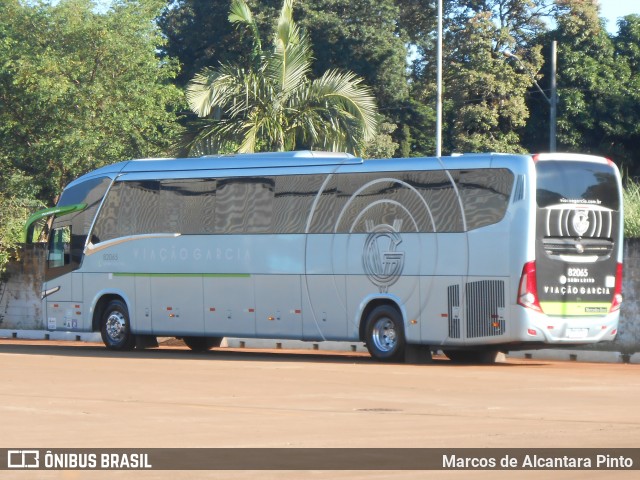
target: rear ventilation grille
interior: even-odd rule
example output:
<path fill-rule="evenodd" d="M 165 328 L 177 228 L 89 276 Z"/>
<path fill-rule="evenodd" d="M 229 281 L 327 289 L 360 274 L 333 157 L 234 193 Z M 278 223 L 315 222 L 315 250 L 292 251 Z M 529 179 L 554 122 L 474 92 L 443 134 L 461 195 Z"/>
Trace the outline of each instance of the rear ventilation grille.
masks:
<path fill-rule="evenodd" d="M 505 285 L 504 281 L 494 280 L 487 280 L 467 283 L 465 288 L 466 300 L 466 322 L 467 330 L 466 334 L 467 338 L 489 337 L 503 335 L 505 332 L 505 320 L 504 316 L 505 298 Z"/>
<path fill-rule="evenodd" d="M 461 338 L 461 328 L 459 315 L 460 311 L 460 285 L 452 285 L 447 288 L 448 298 L 448 336 L 451 338 Z"/>
<path fill-rule="evenodd" d="M 608 239 L 582 239 L 578 240 L 570 238 L 546 237 L 542 239 L 542 244 L 547 255 L 552 258 L 560 258 L 569 256 L 578 258 L 583 257 L 589 257 L 593 256 L 599 259 L 605 259 L 610 257 L 614 249 L 614 242 Z"/>

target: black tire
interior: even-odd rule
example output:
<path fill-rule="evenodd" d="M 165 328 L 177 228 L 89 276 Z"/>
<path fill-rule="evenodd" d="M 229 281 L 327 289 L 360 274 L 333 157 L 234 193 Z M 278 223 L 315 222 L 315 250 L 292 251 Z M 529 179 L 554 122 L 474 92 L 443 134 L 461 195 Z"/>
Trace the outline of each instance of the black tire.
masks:
<path fill-rule="evenodd" d="M 111 350 L 122 351 L 128 351 L 134 349 L 136 342 L 135 335 L 132 334 L 130 326 L 130 319 L 126 304 L 120 300 L 111 300 L 102 314 L 101 323 L 101 333 L 102 339 L 106 347 Z"/>
<path fill-rule="evenodd" d="M 192 351 L 197 352 L 204 352 L 209 350 L 212 348 L 220 346 L 223 337 L 183 337 L 184 342 Z"/>
<path fill-rule="evenodd" d="M 382 305 L 373 309 L 366 318 L 366 335 L 365 339 L 366 345 L 372 357 L 379 361 L 390 362 L 399 362 L 404 361 L 405 340 L 403 322 L 401 314 L 397 309 L 390 305 Z"/>
<path fill-rule="evenodd" d="M 443 352 L 452 362 L 462 364 L 491 364 L 495 363 L 498 352 L 494 350 L 444 350 Z"/>

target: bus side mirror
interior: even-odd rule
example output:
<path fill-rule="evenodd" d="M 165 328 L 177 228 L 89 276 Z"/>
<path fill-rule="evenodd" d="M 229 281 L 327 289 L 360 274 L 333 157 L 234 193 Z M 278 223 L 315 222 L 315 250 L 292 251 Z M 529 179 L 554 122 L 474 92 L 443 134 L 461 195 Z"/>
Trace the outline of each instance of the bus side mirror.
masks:
<path fill-rule="evenodd" d="M 87 206 L 87 204 L 76 204 L 60 207 L 54 207 L 41 210 L 34 213 L 29 217 L 23 229 L 22 242 L 26 244 L 39 243 L 41 238 L 46 238 L 43 234 L 47 232 L 43 229 L 48 225 L 49 218 L 53 215 L 61 216 L 67 214 L 84 210 Z M 37 238 L 34 236 L 35 232 L 39 233 Z M 37 228 L 39 224 L 41 227 Z"/>

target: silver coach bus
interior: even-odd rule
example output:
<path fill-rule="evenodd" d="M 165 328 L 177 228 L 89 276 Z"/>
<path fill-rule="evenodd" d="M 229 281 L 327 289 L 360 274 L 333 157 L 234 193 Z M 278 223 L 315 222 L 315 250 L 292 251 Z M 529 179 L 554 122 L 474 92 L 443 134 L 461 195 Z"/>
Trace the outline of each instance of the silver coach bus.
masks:
<path fill-rule="evenodd" d="M 24 230 L 30 240 L 38 220 L 53 215 L 48 241 L 46 280 L 41 291 L 46 328 L 76 332 L 100 331 L 106 347 L 120 351 L 152 344 L 157 336 L 176 336 L 196 351 L 218 346 L 223 337 L 292 339 L 312 341 L 363 341 L 374 358 L 385 361 L 402 361 L 408 348 L 441 349 L 453 360 L 478 360 L 502 351 L 594 343 L 615 338 L 621 301 L 622 265 L 622 207 L 620 174 L 608 159 L 583 155 L 553 154 L 536 155 L 474 154 L 449 157 L 366 160 L 343 154 L 304 151 L 187 158 L 134 160 L 107 166 L 84 175 L 66 187 L 56 207 L 33 214 Z"/>

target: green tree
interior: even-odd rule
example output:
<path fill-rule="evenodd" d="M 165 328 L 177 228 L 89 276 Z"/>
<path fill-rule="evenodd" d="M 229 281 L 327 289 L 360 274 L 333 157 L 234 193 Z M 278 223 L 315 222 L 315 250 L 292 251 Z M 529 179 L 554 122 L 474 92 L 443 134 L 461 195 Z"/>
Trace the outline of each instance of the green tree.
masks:
<path fill-rule="evenodd" d="M 181 92 L 171 84 L 178 66 L 168 59 L 159 60 L 156 49 L 163 41 L 154 20 L 165 3 L 161 0 L 115 0 L 107 11 L 99 14 L 92 0 L 62 0 L 56 4 L 40 1 L 1 0 L 0 31 L 0 164 L 35 186 L 31 194 L 48 204 L 52 203 L 64 185 L 77 176 L 102 165 L 132 157 L 165 155 L 178 136 L 176 113 L 184 101 Z M 5 199 L 13 193 L 4 191 Z"/>
<path fill-rule="evenodd" d="M 545 31 L 544 19 L 552 9 L 548 0 L 476 0 L 472 1 L 444 0 L 444 9 L 444 151 L 479 151 L 494 150 L 521 151 L 521 137 L 528 113 L 524 99 L 527 89 L 532 83 L 530 72 L 537 72 L 543 62 L 535 39 Z M 435 153 L 436 56 L 436 2 L 414 2 L 410 0 L 397 0 L 401 11 L 400 22 L 411 43 L 411 100 L 405 103 L 401 115 L 401 132 L 406 133 L 400 141 L 402 151 L 408 146 L 412 154 L 425 155 Z M 520 60 L 505 58 L 504 51 L 514 52 Z"/>
<path fill-rule="evenodd" d="M 43 208 L 43 203 L 34 199 L 37 189 L 29 180 L 11 166 L 6 164 L 0 167 L 2 174 L 0 181 L 0 279 L 8 261 L 16 256 L 19 242 L 21 242 L 24 223 L 29 214 L 38 209 Z"/>
<path fill-rule="evenodd" d="M 409 96 L 410 87 L 407 81 L 407 51 L 406 36 L 398 19 L 404 10 L 397 0 L 297 0 L 293 18 L 310 39 L 313 59 L 311 77 L 318 78 L 326 71 L 333 69 L 348 70 L 363 78 L 365 84 L 371 87 L 385 122 L 398 123 L 402 121 Z M 169 41 L 164 48 L 166 54 L 178 58 L 183 66 L 177 84 L 184 85 L 206 66 L 216 67 L 221 64 L 245 65 L 251 62 L 252 36 L 250 29 L 235 29 L 226 19 L 231 0 L 173 0 L 160 19 L 161 28 Z M 258 30 L 268 38 L 275 33 L 272 19 L 281 8 L 281 0 L 245 0 L 253 13 Z M 396 130 L 393 136 L 398 137 L 401 131 Z"/>
<path fill-rule="evenodd" d="M 392 158 L 399 146 L 399 144 L 393 141 L 392 135 L 396 129 L 396 125 L 386 122 L 379 122 L 378 127 L 378 131 L 374 137 L 369 141 L 365 143 L 362 153 L 362 158 Z"/>
<path fill-rule="evenodd" d="M 448 145 L 452 151 L 494 151 L 517 152 L 523 151 L 521 135 L 529 114 L 525 101 L 525 93 L 532 82 L 531 73 L 539 70 L 542 60 L 539 47 L 532 47 L 530 41 L 544 28 L 540 20 L 542 3 L 525 0 L 477 0 L 472 2 L 459 2 L 456 8 L 452 10 L 450 24 L 446 35 L 447 43 L 445 83 L 447 87 L 446 99 L 447 103 Z M 505 58 L 505 52 L 516 52 L 518 60 Z"/>
<path fill-rule="evenodd" d="M 629 77 L 624 81 L 623 86 L 618 95 L 616 95 L 615 102 L 608 111 L 612 118 L 612 128 L 609 150 L 612 157 L 626 166 L 630 173 L 636 176 L 640 174 L 640 123 L 640 15 L 629 15 L 618 22 L 618 32 L 614 40 L 616 63 L 625 63 L 629 70 Z"/>
<path fill-rule="evenodd" d="M 285 0 L 278 21 L 272 50 L 263 50 L 258 26 L 247 4 L 242 0 L 233 0 L 229 17 L 230 22 L 246 26 L 253 36 L 253 58 L 249 67 L 228 63 L 215 68 L 205 68 L 187 85 L 187 100 L 192 110 L 203 120 L 197 124 L 197 133 L 190 145 L 191 150 L 198 153 L 238 151 L 247 152 L 266 150 L 290 150 L 302 147 L 359 152 L 363 144 L 375 135 L 377 123 L 377 108 L 371 92 L 354 73 L 331 70 L 311 81 L 311 42 L 293 21 L 293 0 Z"/>
<path fill-rule="evenodd" d="M 631 89 L 632 83 L 630 64 L 624 54 L 616 54 L 614 42 L 604 28 L 604 20 L 599 17 L 599 7 L 597 1 L 557 0 L 556 30 L 552 34 L 558 41 L 558 90 L 559 94 L 558 117 L 558 145 L 560 149 L 611 156 L 618 160 L 627 161 L 624 146 L 619 143 L 619 139 L 627 135 L 625 124 L 633 121 L 628 116 L 631 106 L 638 98 Z"/>
<path fill-rule="evenodd" d="M 372 89 L 382 109 L 390 108 L 408 97 L 407 72 L 407 38 L 398 21 L 401 13 L 396 0 L 307 0 L 299 2 L 299 23 L 309 35 L 314 49 L 314 62 L 313 71 L 316 76 L 331 68 L 347 69 L 361 76 Z"/>
<path fill-rule="evenodd" d="M 242 64 L 251 60 L 252 42 L 251 32 L 235 28 L 228 20 L 228 16 L 231 0 L 170 0 L 158 19 L 158 24 L 167 41 L 161 47 L 163 54 L 180 62 L 181 69 L 176 79 L 177 86 L 184 87 L 199 71 L 208 66 L 232 63 Z M 281 0 L 247 0 L 247 4 L 255 12 L 254 19 L 260 31 L 270 31 L 272 20 L 281 6 Z"/>
<path fill-rule="evenodd" d="M 436 55 L 437 5 L 436 1 L 420 2 L 413 0 L 396 0 L 399 12 L 397 28 L 403 33 L 406 44 L 407 53 L 404 58 L 408 59 L 408 91 L 407 98 L 393 105 L 389 114 L 398 125 L 396 136 L 399 147 L 399 155 L 403 157 L 414 156 L 426 156 L 435 154 L 436 110 Z M 453 2 L 444 0 L 445 18 L 452 7 Z"/>
<path fill-rule="evenodd" d="M 640 76 L 640 15 L 634 14 L 622 18 L 618 22 L 618 33 L 614 39 L 614 42 L 617 55 L 622 56 L 628 62 L 633 76 Z"/>
<path fill-rule="evenodd" d="M 399 25 L 398 18 L 401 12 L 395 0 L 298 0 L 294 19 L 310 38 L 313 49 L 314 62 L 312 66 L 313 75 L 317 77 L 329 69 L 347 69 L 364 78 L 366 84 L 370 85 L 383 108 L 392 102 L 405 98 L 408 93 L 406 78 L 406 37 Z M 184 85 L 204 67 L 230 63 L 242 63 L 249 61 L 253 36 L 249 30 L 235 29 L 226 19 L 231 0 L 172 0 L 159 19 L 159 23 L 168 41 L 163 48 L 167 55 L 180 59 L 182 70 L 179 76 L 179 84 Z M 272 19 L 280 9 L 282 0 L 246 0 L 259 31 L 269 34 L 273 33 Z"/>

